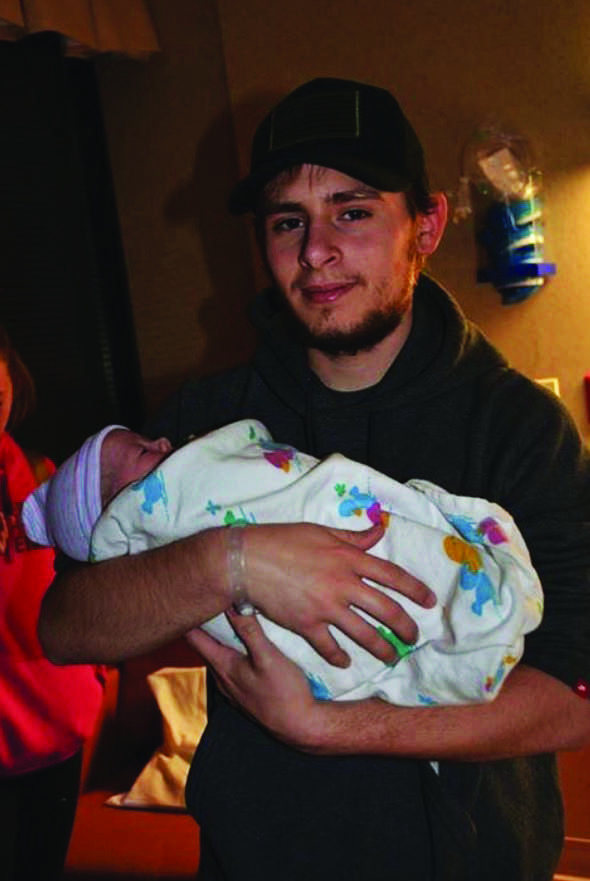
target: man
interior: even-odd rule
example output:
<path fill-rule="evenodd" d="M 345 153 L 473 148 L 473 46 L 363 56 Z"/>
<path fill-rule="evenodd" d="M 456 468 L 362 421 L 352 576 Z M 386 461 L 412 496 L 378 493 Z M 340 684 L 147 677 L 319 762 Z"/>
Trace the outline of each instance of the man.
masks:
<path fill-rule="evenodd" d="M 252 315 L 261 339 L 253 364 L 186 385 L 152 429 L 175 441 L 243 416 L 261 419 L 276 439 L 321 457 L 336 450 L 402 480 L 424 477 L 455 493 L 485 497 L 507 507 L 524 534 L 547 595 L 541 628 L 527 638 L 524 657 L 494 702 L 482 706 L 402 708 L 374 700 L 344 703 L 314 701 L 301 674 L 267 642 L 253 616 L 228 615 L 250 652 L 243 658 L 193 628 L 189 638 L 213 667 L 220 688 L 211 688 L 208 727 L 196 753 L 187 787 L 187 805 L 201 826 L 201 879 L 360 879 L 550 881 L 561 846 L 562 819 L 553 752 L 582 745 L 590 736 L 590 706 L 584 698 L 590 675 L 588 620 L 590 556 L 590 463 L 569 418 L 557 400 L 515 372 L 465 319 L 449 296 L 419 270 L 440 241 L 446 219 L 446 199 L 429 193 L 421 145 L 394 98 L 379 88 L 344 80 L 313 80 L 286 97 L 262 123 L 254 139 L 251 172 L 233 191 L 232 210 L 253 211 L 273 287 L 254 304 Z M 145 555 L 64 571 L 55 581 L 42 611 L 41 630 L 47 652 L 57 661 L 112 660 L 147 649 L 194 627 L 239 596 L 304 636 L 332 663 L 347 663 L 327 627 L 332 622 L 384 659 L 389 651 L 354 611 L 364 607 L 407 640 L 416 636 L 414 623 L 361 578 L 394 587 L 426 607 L 435 601 L 428 587 L 367 554 L 381 528 L 353 535 L 299 523 L 245 529 L 232 549 L 226 531 L 214 530 Z"/>

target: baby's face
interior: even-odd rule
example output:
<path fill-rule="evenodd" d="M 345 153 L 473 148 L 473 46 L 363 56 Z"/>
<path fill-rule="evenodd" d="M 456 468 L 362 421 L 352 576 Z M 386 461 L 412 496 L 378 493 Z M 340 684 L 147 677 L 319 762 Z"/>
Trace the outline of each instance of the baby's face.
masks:
<path fill-rule="evenodd" d="M 101 450 L 101 485 L 104 505 L 127 485 L 140 479 L 157 467 L 172 450 L 172 445 L 168 439 L 150 440 L 133 432 L 121 429 L 115 429 L 107 435 L 103 442 Z"/>

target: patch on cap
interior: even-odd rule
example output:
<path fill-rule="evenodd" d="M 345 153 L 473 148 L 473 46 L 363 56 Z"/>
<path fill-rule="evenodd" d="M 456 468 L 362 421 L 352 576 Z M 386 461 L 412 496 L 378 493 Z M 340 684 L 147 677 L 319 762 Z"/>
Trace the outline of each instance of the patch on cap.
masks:
<path fill-rule="evenodd" d="M 268 149 L 272 151 L 286 148 L 294 144 L 308 141 L 329 140 L 336 138 L 358 138 L 360 134 L 360 92 L 356 90 L 351 92 L 333 91 L 293 98 L 278 107 L 271 115 L 270 135 Z"/>

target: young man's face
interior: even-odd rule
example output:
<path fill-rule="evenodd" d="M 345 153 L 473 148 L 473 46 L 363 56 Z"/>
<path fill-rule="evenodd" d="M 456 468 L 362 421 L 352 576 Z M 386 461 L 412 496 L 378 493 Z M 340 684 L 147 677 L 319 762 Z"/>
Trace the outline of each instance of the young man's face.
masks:
<path fill-rule="evenodd" d="M 293 178 L 283 175 L 268 188 L 263 208 L 263 229 L 267 262 L 276 285 L 283 295 L 304 334 L 306 345 L 331 354 L 352 354 L 372 347 L 394 331 L 409 308 L 421 261 L 417 247 L 418 223 L 410 217 L 403 194 L 380 192 L 338 171 L 314 166 L 304 166 Z"/>
<path fill-rule="evenodd" d="M 109 501 L 125 486 L 142 478 L 159 465 L 172 449 L 170 442 L 165 438 L 149 440 L 133 432 L 121 429 L 115 429 L 107 434 L 101 447 L 101 492 L 103 504 Z"/>

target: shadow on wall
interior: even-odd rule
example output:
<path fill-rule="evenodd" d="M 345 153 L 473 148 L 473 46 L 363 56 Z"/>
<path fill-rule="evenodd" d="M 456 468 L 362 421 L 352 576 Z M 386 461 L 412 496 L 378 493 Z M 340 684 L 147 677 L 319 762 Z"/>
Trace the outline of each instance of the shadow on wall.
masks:
<path fill-rule="evenodd" d="M 256 262 L 251 217 L 233 217 L 226 207 L 234 181 L 228 179 L 218 170 L 238 167 L 236 144 L 233 122 L 229 111 L 216 119 L 197 146 L 191 178 L 182 182 L 170 195 L 164 207 L 165 217 L 175 227 L 191 226 L 202 245 L 204 261 L 215 294 L 199 306 L 198 321 L 206 343 L 197 370 L 209 373 L 235 364 L 247 358 L 253 350 L 255 335 L 246 317 L 247 305 L 258 285 L 264 283 L 260 261 Z M 256 124 L 280 96 L 256 95 L 235 109 L 235 118 L 239 130 L 246 132 L 245 140 L 249 143 Z M 242 163 L 240 176 L 244 174 L 249 162 L 249 145 Z"/>

